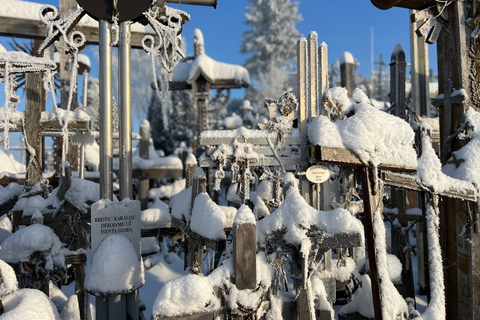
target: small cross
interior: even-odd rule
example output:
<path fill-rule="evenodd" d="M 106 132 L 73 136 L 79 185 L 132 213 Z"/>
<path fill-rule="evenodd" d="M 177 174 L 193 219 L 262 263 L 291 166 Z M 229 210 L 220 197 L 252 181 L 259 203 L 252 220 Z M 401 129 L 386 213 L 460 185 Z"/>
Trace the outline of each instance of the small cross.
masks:
<path fill-rule="evenodd" d="M 453 160 L 450 160 L 446 163 L 449 164 L 455 164 L 456 168 L 458 168 L 459 167 L 461 163 L 465 162 L 465 159 L 458 159 L 456 153 L 457 152 L 452 152 L 452 156 Z"/>
<path fill-rule="evenodd" d="M 449 107 L 453 104 L 460 104 L 468 98 L 464 92 L 465 91 L 459 91 L 461 90 L 455 92 L 455 95 L 452 95 L 453 91 L 453 86 L 452 82 L 449 78 L 446 82 L 444 89 L 445 93 L 443 95 L 439 95 L 437 98 L 432 101 L 432 105 L 436 107 L 440 107 L 445 106 Z"/>
<path fill-rule="evenodd" d="M 441 31 L 444 27 L 444 25 L 449 19 L 448 12 L 443 5 L 435 5 L 420 11 L 415 12 L 411 16 L 411 24 L 421 20 L 424 22 L 417 28 L 415 32 L 418 37 L 423 37 L 428 33 L 425 40 L 428 44 L 432 44 L 436 42 Z"/>

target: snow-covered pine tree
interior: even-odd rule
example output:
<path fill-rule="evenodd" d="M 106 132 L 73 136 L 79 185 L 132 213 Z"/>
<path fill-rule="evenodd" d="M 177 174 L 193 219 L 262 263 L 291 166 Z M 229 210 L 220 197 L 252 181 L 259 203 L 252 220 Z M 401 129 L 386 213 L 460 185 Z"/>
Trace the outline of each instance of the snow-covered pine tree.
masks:
<path fill-rule="evenodd" d="M 249 0 L 250 5 L 246 7 L 246 23 L 252 28 L 243 33 L 241 53 L 251 54 L 244 65 L 250 73 L 252 85 L 246 89 L 246 99 L 250 100 L 252 104 L 259 106 L 259 112 L 266 112 L 266 108 L 263 108 L 264 98 L 277 98 L 290 89 L 289 79 L 292 75 L 293 63 L 296 59 L 296 43 L 300 35 L 294 24 L 302 20 L 298 10 L 298 3 L 290 0 Z"/>
<path fill-rule="evenodd" d="M 149 107 L 148 109 L 147 118 L 150 123 L 151 129 L 151 137 L 153 140 L 154 148 L 157 150 L 162 149 L 166 154 L 170 153 L 168 151 L 173 149 L 171 138 L 169 134 L 169 130 L 164 126 L 163 115 L 163 107 L 157 94 L 154 91 L 151 96 Z"/>
<path fill-rule="evenodd" d="M 174 149 L 180 146 L 181 142 L 185 142 L 187 147 L 191 147 L 195 137 L 198 133 L 195 113 L 196 111 L 194 107 L 192 91 L 190 90 L 171 91 L 172 111 L 170 116 L 169 114 L 169 133 L 173 142 Z"/>

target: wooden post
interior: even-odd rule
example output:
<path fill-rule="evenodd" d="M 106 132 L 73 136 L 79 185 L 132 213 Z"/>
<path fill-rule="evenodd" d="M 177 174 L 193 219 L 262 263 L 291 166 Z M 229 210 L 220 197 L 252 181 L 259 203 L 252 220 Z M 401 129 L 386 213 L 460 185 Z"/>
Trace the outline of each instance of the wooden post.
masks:
<path fill-rule="evenodd" d="M 193 89 L 198 117 L 197 121 L 198 128 L 198 132 L 200 133 L 209 129 L 208 122 L 208 112 L 210 93 L 210 85 L 203 75 L 201 75 L 193 82 Z"/>
<path fill-rule="evenodd" d="M 318 38 L 317 33 L 313 32 L 308 35 L 308 77 L 309 99 L 309 111 L 307 115 L 308 119 L 308 122 L 310 122 L 312 118 L 318 115 L 321 107 L 320 102 L 321 102 L 319 94 L 320 94 L 319 80 L 319 66 L 318 43 Z"/>
<path fill-rule="evenodd" d="M 26 157 L 27 170 L 26 179 L 27 177 L 26 183 L 27 187 L 31 187 L 42 180 L 42 167 L 41 163 L 42 145 L 42 140 L 40 122 L 42 107 L 42 98 L 43 86 L 41 77 L 41 73 L 26 73 L 26 103 L 24 133 L 27 146 Z"/>
<path fill-rule="evenodd" d="M 307 42 L 304 37 L 297 42 L 297 73 L 299 112 L 298 125 L 300 132 L 301 143 L 299 152 L 301 156 L 300 165 L 300 170 L 305 172 L 308 167 L 307 133 L 308 117 L 310 113 L 308 110 L 309 106 L 307 87 L 308 82 L 307 73 L 308 64 Z M 309 182 L 306 178 L 306 176 L 299 176 L 300 192 L 308 204 L 311 204 L 310 193 L 310 186 Z"/>
<path fill-rule="evenodd" d="M 198 166 L 197 163 L 195 156 L 191 153 L 189 153 L 186 159 L 185 164 L 185 168 L 186 187 L 187 189 L 192 186 L 193 186 L 194 176 L 196 170 Z"/>
<path fill-rule="evenodd" d="M 417 114 L 424 117 L 430 117 L 429 79 L 429 63 L 428 46 L 425 42 L 425 37 L 418 37 L 415 32 L 421 24 L 421 20 L 410 24 L 410 45 L 411 67 L 410 69 L 412 88 L 411 92 L 412 104 Z M 417 10 L 410 10 L 410 15 L 414 14 Z"/>
<path fill-rule="evenodd" d="M 341 80 L 341 86 L 346 88 L 348 92 L 348 96 L 351 97 L 353 93 L 354 87 L 353 74 L 353 70 L 355 62 L 353 57 L 351 53 L 349 52 L 344 52 L 342 55 L 340 64 Z"/>
<path fill-rule="evenodd" d="M 233 252 L 234 260 L 235 280 L 235 284 L 238 290 L 249 289 L 254 289 L 256 285 L 256 228 L 255 224 L 245 223 L 234 227 L 233 232 Z"/>
<path fill-rule="evenodd" d="M 391 79 L 390 84 L 390 97 L 392 112 L 395 115 L 407 121 L 407 109 L 405 95 L 406 68 L 405 53 L 399 43 L 395 47 L 391 56 L 390 69 L 390 75 Z"/>
<path fill-rule="evenodd" d="M 141 137 L 139 145 L 139 154 L 142 159 L 149 159 L 149 146 L 150 126 L 144 125 L 140 125 L 140 135 Z M 141 204 L 141 210 L 144 210 L 148 208 L 148 198 L 149 182 L 149 178 L 145 179 L 139 179 L 139 183 L 138 198 Z"/>
<path fill-rule="evenodd" d="M 67 51 L 67 46 L 62 37 L 59 38 L 58 50 L 60 58 L 60 65 L 59 69 L 61 85 L 60 89 L 61 93 L 61 108 L 66 109 L 68 104 L 69 90 L 73 90 L 69 84 L 71 76 L 72 64 L 70 60 L 70 55 Z M 62 18 L 73 12 L 77 9 L 77 2 L 74 0 L 59 0 L 59 11 Z M 67 159 L 74 170 L 77 170 L 78 166 L 78 148 L 69 141 Z M 77 92 L 74 92 L 72 101 L 71 110 L 75 109 L 77 105 Z M 63 152 L 65 150 L 59 149 Z"/>
<path fill-rule="evenodd" d="M 317 109 L 317 114 L 319 115 L 323 114 L 324 115 L 326 114 L 326 110 L 322 109 L 323 97 L 328 88 L 328 47 L 324 42 L 318 47 L 319 63 L 319 82 L 318 80 L 319 88 L 319 109 Z M 330 210 L 330 191 L 329 180 L 323 183 L 318 185 L 317 188 L 320 188 L 319 193 L 319 209 L 324 210 Z"/>
<path fill-rule="evenodd" d="M 190 269 L 190 272 L 197 274 L 201 272 L 201 268 L 196 268 L 201 262 L 202 256 L 201 252 L 197 252 L 201 249 L 200 247 L 192 235 L 188 235 L 185 242 L 184 253 L 185 253 L 184 268 L 185 270 Z M 190 216 L 193 210 L 195 199 L 200 193 L 206 193 L 206 177 L 202 169 L 199 168 L 195 173 L 193 181 L 191 197 Z"/>
<path fill-rule="evenodd" d="M 380 286 L 380 281 L 377 266 L 377 261 L 373 227 L 373 216 L 376 210 L 376 200 L 378 194 L 378 190 L 372 190 L 372 186 L 371 179 L 374 179 L 371 174 L 377 174 L 369 172 L 370 168 L 364 166 L 361 170 L 362 178 L 362 188 L 364 205 L 365 223 L 365 232 L 370 270 L 370 275 L 372 287 L 372 293 L 375 318 L 377 320 L 382 320 L 382 308 Z"/>
<path fill-rule="evenodd" d="M 473 75 L 480 72 L 477 58 L 480 54 L 480 46 L 477 40 L 472 39 L 473 26 L 466 23 L 468 19 L 478 17 L 478 1 L 471 3 L 461 2 L 454 2 L 445 9 L 448 13 L 450 18 L 438 39 L 437 46 L 437 51 L 439 79 L 439 93 L 449 94 L 448 89 L 450 80 L 453 89 L 464 89 L 468 95 L 464 102 L 446 103 L 440 109 L 441 161 L 445 164 L 451 156 L 453 152 L 461 148 L 465 141 L 457 139 L 446 140 L 460 127 L 464 120 L 464 114 L 468 105 L 480 109 L 480 104 L 478 90 L 478 82 Z M 444 252 L 445 283 L 447 319 L 478 319 L 480 315 L 480 291 L 478 287 L 480 280 L 480 235 L 467 228 L 467 233 L 463 234 L 463 227 L 472 225 L 467 202 L 456 199 L 445 198 L 440 202 L 441 236 L 442 251 Z"/>

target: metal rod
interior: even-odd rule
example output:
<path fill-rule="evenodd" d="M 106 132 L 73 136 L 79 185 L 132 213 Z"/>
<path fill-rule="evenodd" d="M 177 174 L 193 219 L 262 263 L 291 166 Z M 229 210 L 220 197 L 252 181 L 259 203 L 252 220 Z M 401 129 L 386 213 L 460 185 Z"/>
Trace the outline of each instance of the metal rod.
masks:
<path fill-rule="evenodd" d="M 216 8 L 217 4 L 217 0 L 167 0 L 164 2 L 171 3 L 183 4 L 194 5 L 211 6 L 215 8 Z"/>
<path fill-rule="evenodd" d="M 104 20 L 100 20 L 99 25 L 100 32 L 99 37 L 100 47 L 99 45 L 100 65 L 99 70 L 100 84 L 100 146 L 100 198 L 113 200 L 113 150 L 112 117 L 112 96 L 111 49 L 110 44 L 111 40 L 110 23 Z"/>
<path fill-rule="evenodd" d="M 79 176 L 82 180 L 84 178 L 84 174 L 85 158 L 85 146 L 86 145 L 82 144 L 79 149 L 80 149 L 80 155 L 79 172 Z"/>
<path fill-rule="evenodd" d="M 130 41 L 130 22 L 121 22 L 120 27 L 119 52 L 119 100 L 120 124 L 119 128 L 120 140 L 120 150 L 119 154 L 120 162 L 119 180 L 120 184 L 120 199 L 128 198 L 132 199 L 133 195 L 132 184 L 132 132 L 131 105 L 131 76 L 130 53 L 131 46 Z"/>
<path fill-rule="evenodd" d="M 79 176 L 82 180 L 84 177 L 85 155 L 85 146 L 83 143 L 80 147 L 80 157 L 79 172 Z M 85 70 L 83 73 L 83 107 L 86 108 L 87 106 L 87 97 L 88 77 L 88 72 Z"/>

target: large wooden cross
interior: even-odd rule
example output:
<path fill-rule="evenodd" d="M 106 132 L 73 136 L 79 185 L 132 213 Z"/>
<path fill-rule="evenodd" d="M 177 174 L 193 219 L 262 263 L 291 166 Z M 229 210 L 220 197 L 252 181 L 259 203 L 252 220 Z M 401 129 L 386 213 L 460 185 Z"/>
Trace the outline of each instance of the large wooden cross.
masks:
<path fill-rule="evenodd" d="M 441 161 L 445 165 L 454 156 L 454 152 L 462 147 L 466 142 L 451 137 L 459 131 L 463 122 L 466 110 L 470 107 L 480 110 L 479 86 L 480 62 L 480 43 L 473 32 L 478 28 L 480 23 L 478 18 L 480 4 L 478 0 L 445 2 L 440 4 L 433 0 L 370 0 L 374 5 L 382 9 L 388 9 L 393 6 L 399 6 L 412 9 L 429 10 L 429 6 L 441 5 L 442 14 L 435 16 L 433 21 L 431 15 L 426 14 L 424 23 L 417 33 L 425 34 L 427 28 L 436 23 L 441 23 L 444 28 L 431 28 L 429 35 L 432 41 L 437 39 L 437 48 L 439 93 L 444 94 L 443 98 L 435 101 L 440 107 Z M 457 199 L 443 198 L 440 204 L 441 234 L 442 249 L 446 268 L 445 277 L 446 293 L 447 319 L 477 319 L 480 315 L 480 291 L 478 290 L 480 262 L 480 250 L 477 249 L 480 243 L 480 236 L 475 230 L 476 221 L 472 221 L 468 202 Z M 463 89 L 466 95 L 459 95 L 452 97 L 452 89 Z M 417 20 L 423 16 L 417 13 L 412 20 Z M 467 225 L 467 233 L 462 236 L 462 229 Z"/>

